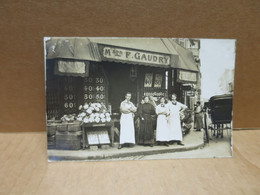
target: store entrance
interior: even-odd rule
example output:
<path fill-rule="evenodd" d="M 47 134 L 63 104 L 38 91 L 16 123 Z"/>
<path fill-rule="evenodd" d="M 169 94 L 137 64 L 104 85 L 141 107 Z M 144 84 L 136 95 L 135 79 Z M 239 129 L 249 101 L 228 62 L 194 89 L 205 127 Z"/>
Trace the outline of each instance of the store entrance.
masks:
<path fill-rule="evenodd" d="M 111 104 L 112 109 L 112 113 L 120 113 L 120 103 L 125 99 L 125 95 L 127 92 L 131 92 L 132 96 L 131 100 L 136 106 L 137 100 L 137 79 L 133 80 L 134 79 L 130 79 L 130 73 L 131 65 L 127 64 L 119 63 L 105 63 L 104 66 L 108 81 L 108 103 Z"/>

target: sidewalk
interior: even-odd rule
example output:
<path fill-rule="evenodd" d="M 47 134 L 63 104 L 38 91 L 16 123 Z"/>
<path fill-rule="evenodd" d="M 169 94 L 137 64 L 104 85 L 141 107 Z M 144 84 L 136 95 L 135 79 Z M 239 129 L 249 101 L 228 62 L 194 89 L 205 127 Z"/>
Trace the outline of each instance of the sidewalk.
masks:
<path fill-rule="evenodd" d="M 135 145 L 134 147 L 130 148 L 125 147 L 121 149 L 117 149 L 118 144 L 115 143 L 115 145 L 106 149 L 99 149 L 95 151 L 92 151 L 88 149 L 84 150 L 79 150 L 75 151 L 69 150 L 48 150 L 49 161 L 56 161 L 63 160 L 67 161 L 80 160 L 85 160 L 89 161 L 113 159 L 127 157 L 143 155 L 149 155 L 167 153 L 179 152 L 197 149 L 204 146 L 203 132 L 196 132 L 192 129 L 189 134 L 184 137 L 183 142 L 184 146 L 174 145 L 170 145 L 169 147 L 165 146 L 158 146 L 150 147 Z"/>

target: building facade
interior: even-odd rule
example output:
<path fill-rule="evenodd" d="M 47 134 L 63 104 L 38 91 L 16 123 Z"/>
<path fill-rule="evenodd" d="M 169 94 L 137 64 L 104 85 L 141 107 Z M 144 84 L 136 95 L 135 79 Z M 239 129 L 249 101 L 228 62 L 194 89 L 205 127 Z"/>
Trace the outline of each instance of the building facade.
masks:
<path fill-rule="evenodd" d="M 200 69 L 201 68 L 200 53 L 200 40 L 198 39 L 178 38 L 173 40 L 182 47 L 192 52 L 194 61 L 196 66 L 198 70 L 197 78 L 197 82 L 195 83 L 188 83 L 182 84 L 182 89 L 183 102 L 187 105 L 192 109 L 194 108 L 194 105 L 196 101 L 201 101 L 201 79 L 202 77 Z"/>

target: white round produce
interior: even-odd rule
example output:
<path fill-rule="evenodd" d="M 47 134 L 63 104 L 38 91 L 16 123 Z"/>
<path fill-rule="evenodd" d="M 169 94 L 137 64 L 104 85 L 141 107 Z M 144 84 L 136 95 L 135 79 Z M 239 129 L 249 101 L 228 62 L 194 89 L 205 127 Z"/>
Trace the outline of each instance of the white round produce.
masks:
<path fill-rule="evenodd" d="M 79 121 L 82 121 L 84 119 L 81 117 L 77 117 L 78 122 Z"/>
<path fill-rule="evenodd" d="M 96 117 L 95 120 L 96 123 L 99 123 L 100 122 L 100 118 Z"/>
<path fill-rule="evenodd" d="M 82 107 L 86 110 L 90 107 L 88 106 L 90 105 L 86 104 Z"/>
<path fill-rule="evenodd" d="M 92 110 L 90 108 L 85 111 L 89 114 L 93 113 L 92 112 Z"/>
<path fill-rule="evenodd" d="M 88 118 L 84 118 L 83 122 L 85 123 L 89 123 L 89 119 Z"/>

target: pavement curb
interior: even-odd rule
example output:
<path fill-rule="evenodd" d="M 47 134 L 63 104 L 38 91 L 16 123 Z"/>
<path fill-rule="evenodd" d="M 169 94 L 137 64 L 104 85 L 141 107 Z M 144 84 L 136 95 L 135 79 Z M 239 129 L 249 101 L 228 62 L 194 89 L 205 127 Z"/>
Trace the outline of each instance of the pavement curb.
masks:
<path fill-rule="evenodd" d="M 75 161 L 79 160 L 84 161 L 89 161 L 112 160 L 120 160 L 120 158 L 139 156 L 153 155 L 167 153 L 181 152 L 193 150 L 198 149 L 204 146 L 203 133 L 201 132 L 195 135 L 195 133 L 191 133 L 192 137 L 196 137 L 198 140 L 194 143 L 189 143 L 189 144 L 184 142 L 186 146 L 171 145 L 170 147 L 162 146 L 154 146 L 153 148 L 149 147 L 142 147 L 138 146 L 131 148 L 124 148 L 120 150 L 116 150 L 118 149 L 112 151 L 106 150 L 96 152 L 87 151 L 85 150 L 69 152 L 64 151 L 60 152 L 54 150 L 50 152 L 48 152 L 48 156 L 49 162 L 62 161 Z M 189 135 L 186 136 L 189 137 Z"/>
<path fill-rule="evenodd" d="M 49 155 L 49 161 L 53 162 L 58 161 L 75 161 L 79 160 L 92 161 L 107 160 L 117 158 L 120 160 L 120 158 L 123 158 L 131 156 L 140 156 L 151 155 L 167 153 L 180 152 L 193 150 L 198 149 L 204 146 L 204 143 L 194 146 L 177 148 L 173 148 L 157 150 L 149 151 L 139 151 L 124 153 L 113 154 L 109 154 L 86 156 L 62 156 L 54 155 L 56 156 Z"/>

